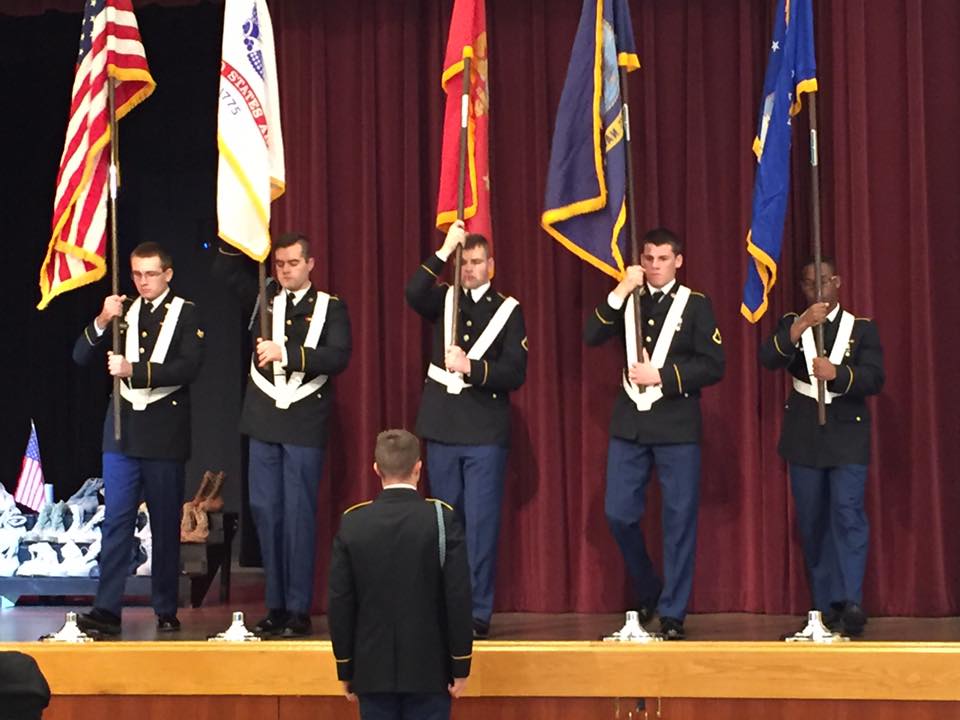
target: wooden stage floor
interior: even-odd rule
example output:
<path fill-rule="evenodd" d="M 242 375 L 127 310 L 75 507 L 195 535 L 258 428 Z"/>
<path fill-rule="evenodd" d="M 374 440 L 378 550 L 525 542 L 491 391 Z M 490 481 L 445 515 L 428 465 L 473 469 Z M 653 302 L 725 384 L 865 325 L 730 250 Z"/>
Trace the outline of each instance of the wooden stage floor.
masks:
<path fill-rule="evenodd" d="M 620 615 L 536 614 L 496 614 L 491 640 L 476 643 L 469 692 L 475 701 L 459 705 L 479 709 L 485 701 L 501 703 L 475 715 L 463 710 L 458 717 L 539 717 L 535 709 L 517 710 L 518 699 L 565 700 L 542 716 L 593 717 L 628 717 L 638 698 L 666 699 L 710 701 L 711 717 L 727 717 L 716 702 L 731 701 L 730 717 L 744 716 L 736 704 L 748 700 L 776 703 L 761 717 L 789 717 L 790 702 L 807 708 L 811 698 L 863 706 L 862 702 L 917 701 L 935 717 L 960 718 L 960 671 L 960 618 L 872 618 L 862 640 L 835 646 L 812 646 L 778 642 L 780 634 L 800 628 L 801 617 L 740 614 L 690 615 L 687 622 L 688 641 L 639 645 L 597 642 L 598 637 L 620 626 Z M 314 618 L 316 635 L 310 639 L 235 645 L 205 642 L 207 636 L 225 628 L 230 614 L 223 606 L 181 610 L 182 633 L 156 636 L 152 611 L 144 606 L 125 609 L 123 638 L 77 647 L 35 642 L 40 635 L 59 628 L 67 607 L 17 607 L 0 611 L 0 650 L 21 650 L 36 657 L 58 698 L 58 713 L 66 713 L 66 698 L 77 712 L 51 715 L 56 718 L 95 716 L 89 702 L 126 702 L 150 697 L 160 718 L 179 712 L 176 698 L 206 699 L 213 717 L 248 717 L 241 711 L 223 706 L 247 698 L 251 717 L 258 717 L 252 708 L 264 700 L 270 709 L 263 717 L 296 718 L 295 706 L 311 717 L 353 717 L 342 702 L 324 617 Z M 263 610 L 252 605 L 242 607 L 251 626 Z M 125 718 L 123 713 L 104 706 L 97 711 Z M 695 709 L 678 717 L 700 717 Z M 585 704 L 582 713 L 572 711 L 576 703 Z M 824 709 L 819 720 L 833 716 Z M 860 717 L 841 713 L 835 717 Z"/>
<path fill-rule="evenodd" d="M 616 614 L 573 614 L 500 613 L 494 616 L 490 641 L 532 642 L 537 641 L 594 641 L 622 625 L 623 616 Z M 181 608 L 178 613 L 184 627 L 180 633 L 160 634 L 155 632 L 155 616 L 149 607 L 129 607 L 124 609 L 122 641 L 205 641 L 209 635 L 222 631 L 229 623 L 231 609 L 244 611 L 248 626 L 255 624 L 264 613 L 262 605 L 245 604 L 231 608 L 212 606 L 195 609 Z M 784 633 L 798 630 L 805 619 L 799 616 L 738 613 L 696 614 L 689 615 L 685 624 L 689 642 L 777 641 Z M 883 617 L 870 619 L 864 636 L 857 643 L 921 642 L 960 643 L 960 617 L 944 618 L 926 618 Z M 40 636 L 60 628 L 66 611 L 84 609 L 89 606 L 19 606 L 0 610 L 0 643 L 36 641 Z M 329 641 L 325 616 L 313 617 L 315 634 L 309 640 Z"/>

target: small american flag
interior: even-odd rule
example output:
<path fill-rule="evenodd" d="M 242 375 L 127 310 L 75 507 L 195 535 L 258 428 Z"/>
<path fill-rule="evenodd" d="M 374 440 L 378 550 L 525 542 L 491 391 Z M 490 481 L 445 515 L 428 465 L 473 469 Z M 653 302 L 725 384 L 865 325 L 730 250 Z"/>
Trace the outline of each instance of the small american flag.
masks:
<path fill-rule="evenodd" d="M 38 306 L 41 310 L 58 294 L 100 279 L 106 272 L 106 228 L 110 129 L 108 103 L 108 78 L 116 78 L 116 115 L 118 120 L 153 92 L 155 83 L 149 71 L 131 0 L 84 0 L 84 16 L 65 144 L 59 168 L 52 221 L 52 236 L 40 274 L 41 299 Z"/>
<path fill-rule="evenodd" d="M 14 496 L 15 501 L 36 511 L 40 509 L 44 503 L 44 480 L 40 457 L 39 445 L 34 424 L 31 419 L 31 432 L 24 456 L 21 470 Z"/>

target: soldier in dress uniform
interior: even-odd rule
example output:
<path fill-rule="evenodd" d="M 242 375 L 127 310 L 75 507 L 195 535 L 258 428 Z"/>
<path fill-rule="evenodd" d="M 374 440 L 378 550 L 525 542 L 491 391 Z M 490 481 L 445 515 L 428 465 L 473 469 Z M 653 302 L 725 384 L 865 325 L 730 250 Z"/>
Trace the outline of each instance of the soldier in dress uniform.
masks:
<path fill-rule="evenodd" d="M 158 243 L 148 242 L 138 245 L 131 254 L 131 272 L 139 296 L 131 301 L 126 296 L 108 295 L 98 316 L 86 327 L 74 345 L 73 358 L 81 366 L 101 356 L 110 344 L 109 327 L 114 317 L 120 317 L 122 354 L 106 351 L 108 374 L 120 379 L 121 440 L 115 441 L 113 404 L 108 405 L 103 432 L 103 470 L 106 510 L 102 530 L 102 545 L 99 557 L 100 579 L 93 610 L 78 616 L 78 624 L 85 630 L 114 635 L 121 631 L 120 613 L 125 582 L 130 573 L 137 511 L 142 495 L 148 507 L 152 537 L 152 604 L 158 618 L 158 631 L 177 631 L 181 626 L 176 616 L 178 579 L 180 571 L 180 515 L 184 492 L 184 466 L 191 449 L 190 401 L 189 385 L 196 379 L 203 361 L 204 335 L 194 303 L 175 295 L 168 285 L 173 277 L 172 258 Z"/>
<path fill-rule="evenodd" d="M 838 304 L 841 284 L 834 260 L 825 258 L 821 262 L 821 302 L 816 302 L 815 263 L 811 260 L 803 266 L 801 287 L 810 306 L 800 315 L 788 312 L 779 322 L 773 334 L 759 348 L 760 361 L 768 370 L 786 369 L 794 385 L 786 403 L 778 453 L 787 461 L 814 608 L 820 610 L 827 625 L 855 636 L 862 634 L 867 618 L 861 606 L 869 530 L 864 500 L 871 441 L 870 414 L 865 397 L 880 393 L 884 382 L 883 354 L 876 325 L 871 319 L 858 318 Z M 826 382 L 826 425 L 818 425 L 817 379 Z M 813 328 L 824 325 L 824 357 L 817 356 Z"/>
<path fill-rule="evenodd" d="M 455 508 L 466 529 L 473 593 L 474 634 L 479 638 L 487 637 L 493 609 L 496 555 L 504 477 L 510 433 L 510 392 L 518 389 L 526 379 L 527 341 L 522 311 L 517 300 L 494 291 L 490 280 L 495 268 L 487 240 L 480 234 L 466 235 L 462 220 L 451 225 L 441 248 L 422 263 L 407 283 L 406 296 L 411 307 L 434 325 L 432 353 L 416 425 L 417 433 L 427 441 L 427 469 L 432 494 Z M 455 337 L 451 337 L 453 288 L 437 280 L 457 244 L 463 244 L 461 275 L 462 290 Z"/>
<path fill-rule="evenodd" d="M 662 228 L 649 231 L 643 238 L 641 265 L 628 267 L 623 279 L 589 316 L 584 333 L 586 345 L 596 346 L 616 337 L 626 344 L 626 361 L 611 420 L 606 475 L 605 512 L 611 530 L 621 550 L 637 594 L 640 622 L 647 623 L 658 611 L 662 633 L 669 640 L 685 638 L 683 624 L 693 581 L 700 479 L 701 389 L 721 380 L 724 370 L 724 351 L 709 298 L 680 284 L 675 277 L 683 262 L 682 246 L 675 233 Z M 662 492 L 664 582 L 660 581 L 648 555 L 640 523 L 645 507 L 645 489 L 655 465 Z M 637 349 L 633 291 L 640 286 L 643 348 Z"/>
<path fill-rule="evenodd" d="M 361 719 L 374 720 L 402 718 L 412 720 L 446 720 L 450 716 L 451 697 L 461 696 L 470 670 L 472 650 L 472 608 L 469 567 L 463 530 L 451 506 L 438 500 L 425 500 L 416 492 L 422 466 L 418 439 L 404 429 L 380 432 L 376 442 L 374 470 L 382 480 L 383 490 L 374 501 L 362 503 L 346 511 L 334 542 L 329 579 L 328 619 L 338 675 L 348 700 L 359 698 Z"/>
<path fill-rule="evenodd" d="M 317 499 L 327 440 L 327 425 L 335 403 L 332 377 L 346 369 L 351 353 L 351 326 L 344 301 L 311 286 L 310 276 L 314 263 L 306 236 L 288 232 L 273 243 L 273 264 L 277 279 L 268 285 L 267 300 L 269 337 L 262 338 L 255 308 L 251 321 L 254 348 L 239 429 L 250 438 L 248 479 L 251 512 L 257 529 L 265 575 L 267 614 L 253 629 L 261 635 L 292 637 L 312 634 L 310 615 L 314 582 Z M 253 264 L 228 246 L 221 246 L 213 271 L 233 289 L 247 309 L 255 307 L 259 291 Z"/>

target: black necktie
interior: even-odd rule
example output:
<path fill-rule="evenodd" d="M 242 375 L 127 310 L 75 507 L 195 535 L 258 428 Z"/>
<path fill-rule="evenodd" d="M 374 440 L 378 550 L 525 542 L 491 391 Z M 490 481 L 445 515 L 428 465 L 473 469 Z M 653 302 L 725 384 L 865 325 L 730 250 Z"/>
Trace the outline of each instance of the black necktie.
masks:
<path fill-rule="evenodd" d="M 296 300 L 295 295 L 293 292 L 289 292 L 288 291 L 287 296 L 288 303 L 292 306 L 296 304 Z"/>
<path fill-rule="evenodd" d="M 662 291 L 653 291 L 650 296 L 652 301 L 655 303 L 659 303 L 662 298 L 664 294 Z"/>

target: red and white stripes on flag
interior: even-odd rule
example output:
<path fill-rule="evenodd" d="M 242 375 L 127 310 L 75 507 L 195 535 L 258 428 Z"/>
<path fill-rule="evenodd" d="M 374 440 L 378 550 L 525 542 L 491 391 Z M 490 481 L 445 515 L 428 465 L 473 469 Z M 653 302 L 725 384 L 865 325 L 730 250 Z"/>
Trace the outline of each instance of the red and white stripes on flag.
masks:
<path fill-rule="evenodd" d="M 84 17 L 65 144 L 59 167 L 49 248 L 40 273 L 41 300 L 38 307 L 43 310 L 56 295 L 102 278 L 106 271 L 106 232 L 109 153 L 105 151 L 110 140 L 108 101 L 108 78 L 116 78 L 115 103 L 118 120 L 153 92 L 155 83 L 149 71 L 131 0 L 84 0 Z"/>
<path fill-rule="evenodd" d="M 31 419 L 31 430 L 14 496 L 15 501 L 36 511 L 44 505 L 44 480 L 40 457 L 39 445 L 34 424 Z"/>

